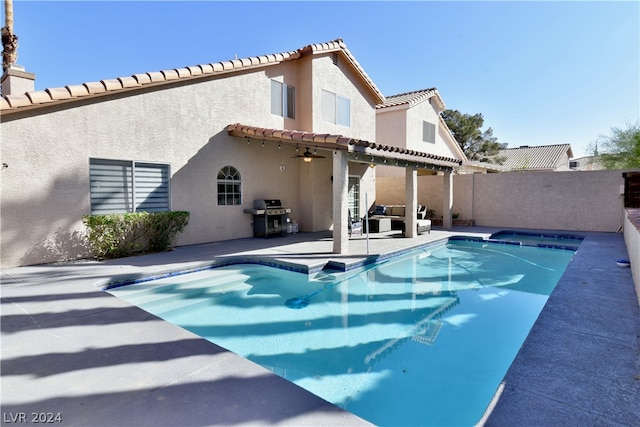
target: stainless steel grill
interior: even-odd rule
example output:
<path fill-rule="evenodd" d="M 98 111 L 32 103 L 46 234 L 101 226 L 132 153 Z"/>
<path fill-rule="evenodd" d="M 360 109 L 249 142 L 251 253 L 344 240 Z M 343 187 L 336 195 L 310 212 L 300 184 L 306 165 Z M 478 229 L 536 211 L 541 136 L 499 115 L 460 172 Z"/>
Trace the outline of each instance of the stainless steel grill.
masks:
<path fill-rule="evenodd" d="M 283 207 L 280 200 L 276 199 L 256 199 L 254 202 L 254 209 L 244 209 L 245 213 L 253 215 L 253 232 L 255 237 L 263 237 L 268 238 L 274 236 L 282 236 L 287 234 L 287 223 L 288 215 L 292 209 Z"/>

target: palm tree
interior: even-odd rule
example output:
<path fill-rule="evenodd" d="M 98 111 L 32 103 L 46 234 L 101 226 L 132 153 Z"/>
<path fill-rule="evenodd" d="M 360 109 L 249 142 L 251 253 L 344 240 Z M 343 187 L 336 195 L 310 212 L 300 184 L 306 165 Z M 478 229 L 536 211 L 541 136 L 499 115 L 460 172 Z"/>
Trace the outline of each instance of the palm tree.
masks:
<path fill-rule="evenodd" d="M 3 48 L 2 57 L 3 61 L 2 63 L 3 71 L 7 70 L 11 64 L 15 64 L 17 59 L 18 37 L 13 32 L 13 4 L 12 0 L 5 0 L 5 26 L 0 31 Z"/>

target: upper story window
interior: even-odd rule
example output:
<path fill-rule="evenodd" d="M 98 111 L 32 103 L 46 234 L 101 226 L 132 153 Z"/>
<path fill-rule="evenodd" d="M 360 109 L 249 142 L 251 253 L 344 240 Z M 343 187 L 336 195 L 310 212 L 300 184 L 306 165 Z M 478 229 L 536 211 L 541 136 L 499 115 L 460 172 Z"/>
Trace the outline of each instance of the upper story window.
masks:
<path fill-rule="evenodd" d="M 271 80 L 271 113 L 280 116 L 295 119 L 295 88 L 292 86 L 288 86 L 281 82 L 275 80 Z"/>
<path fill-rule="evenodd" d="M 239 171 L 235 168 L 231 166 L 224 166 L 218 173 L 217 181 L 218 197 L 218 205 L 240 205 L 242 201 L 241 194 L 241 177 Z"/>
<path fill-rule="evenodd" d="M 346 98 L 325 90 L 322 90 L 321 100 L 322 114 L 322 120 L 328 122 L 348 127 L 350 126 L 350 99 Z"/>
<path fill-rule="evenodd" d="M 157 212 L 170 210 L 170 172 L 168 164 L 161 164 L 119 160 L 97 159 L 90 159 L 90 201 L 92 214 L 104 214 L 134 212 Z"/>
<path fill-rule="evenodd" d="M 435 143 L 436 141 L 435 139 L 436 125 L 432 123 L 425 121 L 423 121 L 423 141 L 426 142 L 431 143 Z"/>

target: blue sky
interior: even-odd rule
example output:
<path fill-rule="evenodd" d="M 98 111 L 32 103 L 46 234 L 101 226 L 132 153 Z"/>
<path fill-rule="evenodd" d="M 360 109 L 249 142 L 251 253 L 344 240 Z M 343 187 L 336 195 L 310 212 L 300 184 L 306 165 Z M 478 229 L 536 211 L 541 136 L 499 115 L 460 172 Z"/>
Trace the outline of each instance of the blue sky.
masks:
<path fill-rule="evenodd" d="M 311 44 L 341 38 L 385 96 L 436 86 L 448 107 L 469 114 L 482 113 L 497 139 L 512 146 L 571 143 L 576 158 L 588 154 L 586 147 L 601 135 L 609 135 L 612 127 L 623 127 L 640 119 L 640 1 L 604 2 L 505 2 L 416 1 L 410 2 L 302 2 L 254 2 L 178 1 L 46 2 L 14 0 L 14 32 L 19 38 L 18 63 L 36 75 L 36 90 L 161 70 L 293 50 Z"/>

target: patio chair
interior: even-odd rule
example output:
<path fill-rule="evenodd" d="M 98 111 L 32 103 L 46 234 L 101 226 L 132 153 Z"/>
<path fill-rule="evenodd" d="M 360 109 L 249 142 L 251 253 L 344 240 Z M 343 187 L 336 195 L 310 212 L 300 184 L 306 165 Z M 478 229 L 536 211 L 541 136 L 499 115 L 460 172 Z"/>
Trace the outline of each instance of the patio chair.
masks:
<path fill-rule="evenodd" d="M 348 225 L 349 237 L 350 237 L 354 234 L 358 234 L 362 235 L 363 233 L 363 222 L 361 221 L 354 221 L 352 217 L 352 215 L 350 209 L 348 211 Z"/>

